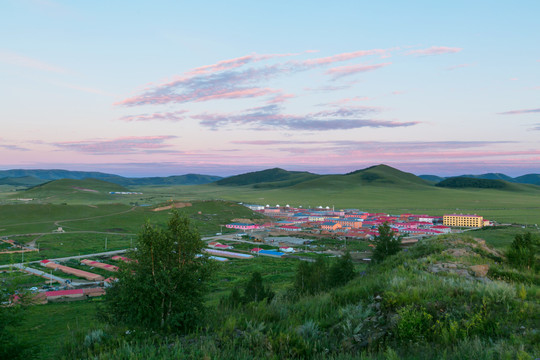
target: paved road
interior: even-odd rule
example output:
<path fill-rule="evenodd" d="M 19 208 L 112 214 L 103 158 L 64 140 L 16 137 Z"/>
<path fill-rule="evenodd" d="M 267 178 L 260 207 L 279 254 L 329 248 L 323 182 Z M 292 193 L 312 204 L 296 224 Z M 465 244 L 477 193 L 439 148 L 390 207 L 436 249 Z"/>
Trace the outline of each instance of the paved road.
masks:
<path fill-rule="evenodd" d="M 48 260 L 55 261 L 61 261 L 59 262 L 66 261 L 72 259 L 80 259 L 89 257 L 102 256 L 106 256 L 120 254 L 124 253 L 128 251 L 128 249 L 122 249 L 124 250 L 119 250 L 104 252 L 89 254 L 73 256 L 66 257 L 60 258 L 53 258 Z M 21 263 L 16 263 L 18 264 L 14 264 L 0 265 L 0 268 L 8 268 L 11 266 L 15 267 L 19 265 Z M 37 260 L 35 261 L 31 261 L 26 263 L 38 263 L 42 260 Z"/>

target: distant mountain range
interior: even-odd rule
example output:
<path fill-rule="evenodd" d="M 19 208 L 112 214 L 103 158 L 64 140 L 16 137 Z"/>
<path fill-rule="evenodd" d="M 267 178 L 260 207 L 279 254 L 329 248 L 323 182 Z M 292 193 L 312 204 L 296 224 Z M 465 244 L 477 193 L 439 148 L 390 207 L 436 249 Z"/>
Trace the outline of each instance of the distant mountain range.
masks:
<path fill-rule="evenodd" d="M 300 189 L 313 188 L 326 188 L 346 186 L 378 185 L 409 186 L 433 186 L 462 188 L 466 187 L 516 190 L 521 188 L 517 184 L 540 185 L 540 174 L 529 174 L 513 178 L 504 174 L 496 173 L 490 173 L 479 175 L 464 175 L 456 177 L 441 177 L 434 175 L 422 175 L 418 176 L 384 165 L 377 165 L 345 174 L 327 175 L 320 175 L 308 172 L 292 171 L 276 168 L 242 174 L 223 178 L 218 176 L 191 174 L 163 177 L 154 177 L 132 178 L 107 173 L 61 170 L 0 170 L 0 185 L 6 185 L 30 187 L 42 184 L 53 180 L 68 179 L 80 180 L 87 179 L 95 179 L 109 182 L 123 186 L 138 186 L 149 185 L 164 186 L 187 185 L 199 185 L 213 183 L 218 186 L 247 186 L 260 189 L 273 189 L 291 187 Z"/>
<path fill-rule="evenodd" d="M 478 176 L 468 176 L 445 178 L 429 175 L 419 176 L 396 169 L 386 165 L 379 165 L 345 174 L 329 175 L 319 175 L 307 172 L 289 171 L 277 168 L 247 173 L 229 177 L 215 182 L 216 186 L 243 186 L 258 189 L 269 189 L 286 188 L 296 190 L 337 190 L 349 187 L 368 186 L 389 186 L 413 189 L 420 189 L 434 186 L 452 188 L 468 188 L 495 189 L 517 191 L 540 190 L 540 188 L 531 184 L 518 184 L 516 179 L 500 174 L 495 174 L 490 178 L 485 179 Z M 530 174 L 527 178 L 532 178 L 535 174 Z M 503 179 L 507 178 L 512 179 L 512 182 Z"/>
<path fill-rule="evenodd" d="M 500 173 L 485 173 L 487 174 L 475 175 L 464 175 L 452 177 L 441 177 L 434 175 L 419 175 L 419 177 L 428 181 L 436 183 L 442 181 L 446 179 L 459 177 L 462 178 L 473 178 L 478 179 L 497 180 L 501 180 L 506 181 L 512 183 L 518 183 L 527 184 L 540 185 L 540 174 L 528 174 L 520 176 L 514 178 L 504 174 Z"/>
<path fill-rule="evenodd" d="M 109 182 L 124 186 L 153 185 L 197 185 L 209 183 L 222 179 L 222 177 L 217 176 L 194 174 L 189 174 L 176 176 L 160 177 L 129 178 L 117 175 L 99 172 L 70 171 L 68 170 L 30 170 L 16 169 L 14 170 L 0 170 L 0 185 L 29 186 L 33 186 L 45 183 L 53 180 L 68 179 L 80 180 L 85 179 L 95 179 Z"/>

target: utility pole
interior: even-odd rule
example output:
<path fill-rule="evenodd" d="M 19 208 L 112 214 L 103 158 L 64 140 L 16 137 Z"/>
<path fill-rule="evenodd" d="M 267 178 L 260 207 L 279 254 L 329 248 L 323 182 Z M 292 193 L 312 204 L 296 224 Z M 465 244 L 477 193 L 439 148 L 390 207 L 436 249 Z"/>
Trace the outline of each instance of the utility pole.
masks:
<path fill-rule="evenodd" d="M 107 236 L 105 239 L 105 250 L 107 250 Z"/>

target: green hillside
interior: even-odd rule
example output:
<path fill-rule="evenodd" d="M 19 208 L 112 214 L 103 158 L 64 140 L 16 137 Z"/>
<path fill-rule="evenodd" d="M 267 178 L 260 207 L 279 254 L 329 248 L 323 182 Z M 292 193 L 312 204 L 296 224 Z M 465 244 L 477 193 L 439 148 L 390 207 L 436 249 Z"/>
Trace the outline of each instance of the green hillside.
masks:
<path fill-rule="evenodd" d="M 490 189 L 494 189 L 514 191 L 523 191 L 534 190 L 535 185 L 520 184 L 516 183 L 512 183 L 502 180 L 497 180 L 477 178 L 459 177 L 451 177 L 453 178 L 448 178 L 434 185 L 438 187 L 457 188 L 469 188 Z M 540 188 L 536 189 L 540 191 Z"/>
<path fill-rule="evenodd" d="M 425 180 L 429 181 L 433 183 L 437 183 L 444 180 L 446 178 L 444 177 L 443 177 L 435 175 L 419 175 L 419 177 Z"/>
<path fill-rule="evenodd" d="M 515 178 L 515 181 L 518 182 L 528 184 L 540 185 L 540 174 L 525 174 L 527 175 L 520 176 Z"/>
<path fill-rule="evenodd" d="M 360 187 L 385 187 L 408 188 L 417 188 L 430 187 L 431 183 L 412 174 L 401 171 L 385 165 L 379 165 L 359 170 L 343 175 L 324 175 L 314 179 L 302 182 L 291 187 L 294 189 L 302 190 L 317 189 L 321 190 L 324 189 L 334 192 L 339 191 L 350 191 Z"/>
<path fill-rule="evenodd" d="M 62 202 L 77 203 L 87 203 L 91 204 L 95 202 L 114 202 L 115 196 L 108 193 L 111 192 L 125 192 L 130 190 L 120 185 L 100 180 L 94 179 L 77 180 L 73 179 L 62 179 L 60 180 L 55 180 L 35 186 L 25 191 L 19 191 L 14 194 L 8 195 L 13 199 L 20 198 L 33 199 L 33 201 L 38 201 L 56 203 Z"/>
<path fill-rule="evenodd" d="M 289 186 L 312 179 L 320 177 L 321 176 L 307 172 L 303 172 L 289 171 L 278 168 L 274 168 L 261 171 L 254 172 L 233 176 L 216 181 L 216 184 L 220 186 L 238 186 L 253 185 L 258 188 L 276 188 Z"/>
<path fill-rule="evenodd" d="M 0 185 L 25 186 L 34 186 L 48 182 L 45 180 L 43 180 L 33 176 L 23 176 L 21 177 L 10 177 L 0 178 Z"/>
<path fill-rule="evenodd" d="M 0 170 L 0 178 L 19 178 L 23 181 L 29 182 L 33 178 L 42 180 L 31 183 L 26 183 L 23 185 L 36 185 L 51 180 L 70 179 L 81 180 L 89 178 L 106 181 L 125 186 L 144 185 L 190 185 L 211 183 L 222 178 L 215 176 L 195 174 L 191 174 L 163 177 L 148 177 L 132 178 L 111 174 L 99 172 L 72 171 L 68 170 L 53 169 L 47 170 L 35 169 L 14 169 L 12 170 Z M 0 179 L 0 185 L 3 184 Z M 7 184 L 11 186 L 16 184 Z M 25 180 L 23 178 L 29 178 Z"/>
<path fill-rule="evenodd" d="M 507 175 L 500 173 L 485 173 L 487 174 L 473 175 L 462 175 L 459 177 L 475 178 L 480 179 L 497 180 L 501 180 L 509 182 L 515 182 L 514 178 L 511 177 Z"/>
<path fill-rule="evenodd" d="M 222 179 L 222 177 L 217 176 L 194 174 L 187 174 L 185 175 L 172 176 L 164 177 L 154 177 L 132 178 L 123 178 L 111 180 L 111 182 L 126 186 L 134 186 L 155 185 L 159 186 L 168 185 L 194 185 L 210 183 Z"/>

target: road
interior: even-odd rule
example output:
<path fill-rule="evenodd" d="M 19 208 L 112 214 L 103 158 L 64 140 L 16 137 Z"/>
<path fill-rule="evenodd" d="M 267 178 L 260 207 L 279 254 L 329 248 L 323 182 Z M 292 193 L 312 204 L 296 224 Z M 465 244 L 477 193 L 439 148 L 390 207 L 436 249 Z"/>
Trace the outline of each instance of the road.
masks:
<path fill-rule="evenodd" d="M 119 250 L 104 252 L 89 254 L 73 256 L 59 258 L 55 258 L 49 259 L 47 260 L 56 261 L 54 262 L 59 261 L 59 262 L 66 261 L 72 259 L 80 259 L 90 257 L 106 256 L 120 254 L 124 253 L 128 251 L 128 249 L 122 249 L 124 250 Z M 20 263 L 18 263 L 14 264 L 0 265 L 0 268 L 18 267 Z M 35 260 L 37 261 L 24 262 L 27 263 L 38 263 L 42 260 Z"/>

